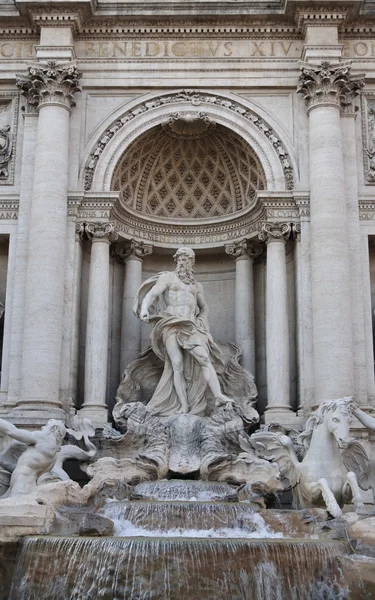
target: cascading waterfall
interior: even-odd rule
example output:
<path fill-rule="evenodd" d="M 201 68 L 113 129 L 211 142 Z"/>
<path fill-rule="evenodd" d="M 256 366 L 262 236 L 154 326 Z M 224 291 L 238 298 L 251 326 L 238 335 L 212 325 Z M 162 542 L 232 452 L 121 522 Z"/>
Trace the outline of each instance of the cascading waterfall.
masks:
<path fill-rule="evenodd" d="M 115 521 L 115 538 L 78 537 L 25 537 L 14 576 L 9 600 L 198 600 L 345 600 L 364 599 L 363 595 L 353 595 L 342 573 L 342 562 L 349 551 L 346 543 L 303 538 L 305 534 L 301 520 L 293 511 L 284 511 L 280 518 L 277 511 L 254 512 L 249 502 L 224 502 L 223 498 L 233 496 L 230 485 L 199 482 L 163 482 L 136 486 L 133 497 L 154 498 L 146 500 L 108 501 L 99 513 Z M 196 498 L 207 493 L 220 501 L 201 502 Z M 301 526 L 293 528 L 298 520 Z"/>
<path fill-rule="evenodd" d="M 126 600 L 166 599 L 171 600 L 223 599 L 240 600 L 346 600 L 348 592 L 337 562 L 337 557 L 345 553 L 345 545 L 341 543 L 325 543 L 299 542 L 284 540 L 261 541 L 212 539 L 182 539 L 52 538 L 31 537 L 24 541 L 9 600 Z"/>
<path fill-rule="evenodd" d="M 200 537 L 255 538 L 275 538 L 284 537 L 282 532 L 275 533 L 266 523 L 263 517 L 251 509 L 248 504 L 230 503 L 176 502 L 110 502 L 101 510 L 101 514 L 113 520 L 115 527 L 115 534 L 119 536 L 180 537 Z"/>

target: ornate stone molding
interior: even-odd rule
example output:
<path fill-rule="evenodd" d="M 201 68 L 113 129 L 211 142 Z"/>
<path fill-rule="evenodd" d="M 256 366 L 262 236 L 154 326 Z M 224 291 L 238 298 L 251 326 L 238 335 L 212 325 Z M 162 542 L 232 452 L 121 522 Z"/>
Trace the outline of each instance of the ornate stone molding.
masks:
<path fill-rule="evenodd" d="M 109 222 L 107 223 L 85 223 L 85 231 L 88 237 L 94 242 L 103 241 L 109 243 L 116 242 L 119 236 L 116 230 L 114 222 Z"/>
<path fill-rule="evenodd" d="M 306 27 L 331 27 L 335 25 L 340 27 L 347 19 L 349 12 L 348 7 L 342 6 L 329 6 L 325 7 L 321 6 L 307 6 L 302 8 L 298 8 L 296 12 L 297 30 L 301 32 L 304 36 L 306 31 Z"/>
<path fill-rule="evenodd" d="M 74 94 L 80 91 L 78 84 L 80 78 L 82 74 L 73 63 L 61 64 L 51 60 L 44 65 L 38 64 L 28 67 L 28 75 L 22 75 L 18 76 L 16 83 L 23 95 L 27 97 L 29 104 L 38 108 L 47 103 L 52 104 L 56 103 L 61 104 L 69 109 L 75 105 Z"/>
<path fill-rule="evenodd" d="M 290 158 L 286 149 L 280 138 L 268 123 L 267 123 L 254 112 L 239 102 L 208 93 L 190 90 L 186 91 L 185 90 L 169 95 L 156 97 L 149 101 L 143 102 L 126 112 L 124 116 L 111 124 L 97 142 L 89 158 L 85 167 L 84 180 L 84 190 L 90 190 L 91 188 L 98 160 L 112 138 L 130 121 L 142 114 L 146 112 L 164 105 L 173 105 L 181 103 L 189 103 L 193 106 L 198 106 L 206 104 L 219 106 L 240 115 L 249 121 L 270 141 L 276 152 L 283 169 L 287 189 L 290 190 L 294 188 L 294 179 L 293 170 Z"/>
<path fill-rule="evenodd" d="M 279 223 L 281 222 L 271 223 L 266 222 L 262 223 L 260 232 L 258 236 L 259 240 L 266 243 L 278 241 L 285 242 L 289 240 L 291 236 L 292 232 L 292 223 Z"/>
<path fill-rule="evenodd" d="M 114 255 L 120 259 L 124 262 L 130 257 L 134 257 L 140 260 L 142 260 L 147 256 L 152 254 L 154 245 L 132 239 L 126 242 L 125 246 L 120 248 L 114 247 Z"/>
<path fill-rule="evenodd" d="M 225 252 L 235 260 L 242 257 L 248 257 L 253 260 L 254 260 L 262 254 L 263 250 L 262 248 L 258 248 L 251 244 L 248 239 L 243 239 L 243 240 L 225 245 Z"/>
<path fill-rule="evenodd" d="M 303 94 L 308 110 L 320 105 L 334 105 L 347 111 L 352 104 L 353 100 L 360 92 L 364 85 L 364 78 L 355 79 L 350 76 L 350 62 L 345 62 L 338 64 L 333 64 L 328 61 L 324 61 L 317 65 L 312 65 L 308 63 L 302 64 L 297 93 Z"/>
<path fill-rule="evenodd" d="M 172 137 L 192 139 L 199 138 L 211 130 L 216 127 L 216 123 L 203 112 L 197 113 L 199 114 L 189 113 L 185 114 L 176 112 L 166 122 L 162 124 L 162 128 Z"/>

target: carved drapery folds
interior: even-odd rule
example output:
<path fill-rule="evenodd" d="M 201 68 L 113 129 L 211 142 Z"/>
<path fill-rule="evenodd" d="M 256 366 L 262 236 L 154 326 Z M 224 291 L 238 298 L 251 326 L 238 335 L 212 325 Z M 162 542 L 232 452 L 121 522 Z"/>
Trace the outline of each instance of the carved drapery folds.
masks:
<path fill-rule="evenodd" d="M 113 222 L 106 223 L 85 223 L 85 231 L 87 235 L 92 242 L 99 241 L 104 241 L 110 243 L 117 241 L 118 235 Z"/>
<path fill-rule="evenodd" d="M 266 243 L 274 241 L 288 241 L 293 233 L 293 227 L 292 223 L 279 223 L 281 222 L 271 223 L 266 222 L 261 225 L 260 232 L 258 236 L 259 240 Z"/>
<path fill-rule="evenodd" d="M 319 65 L 305 64 L 302 65 L 297 92 L 303 94 L 308 109 L 324 104 L 336 105 L 346 112 L 351 111 L 354 98 L 359 94 L 364 85 L 364 78 L 355 78 L 350 75 L 350 62 L 345 62 L 338 64 L 333 64 L 328 61 L 323 61 Z"/>
<path fill-rule="evenodd" d="M 225 245 L 225 252 L 234 259 L 236 259 L 244 256 L 248 257 L 253 260 L 254 260 L 263 253 L 263 248 L 259 248 L 250 243 L 250 241 L 244 238 L 243 240 Z"/>
<path fill-rule="evenodd" d="M 48 103 L 56 103 L 61 104 L 69 109 L 75 105 L 74 94 L 80 91 L 78 84 L 82 74 L 73 63 L 60 64 L 55 61 L 49 61 L 45 64 L 38 64 L 28 67 L 28 74 L 24 75 L 18 76 L 16 83 L 22 93 L 27 99 L 30 105 L 38 108 L 42 105 Z"/>

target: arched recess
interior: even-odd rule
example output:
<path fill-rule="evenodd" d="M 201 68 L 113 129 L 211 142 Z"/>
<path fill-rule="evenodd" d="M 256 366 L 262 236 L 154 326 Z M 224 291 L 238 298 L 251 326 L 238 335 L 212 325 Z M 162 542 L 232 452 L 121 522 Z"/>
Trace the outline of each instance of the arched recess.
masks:
<path fill-rule="evenodd" d="M 188 92 L 184 91 L 151 96 L 134 101 L 127 106 L 127 110 L 117 111 L 117 117 L 107 121 L 100 136 L 96 133 L 95 141 L 91 140 L 85 158 L 80 177 L 83 188 L 96 192 L 110 192 L 113 173 L 121 157 L 133 141 L 149 129 L 165 122 L 175 113 L 182 116 L 202 113 L 209 119 L 231 130 L 242 138 L 255 152 L 265 173 L 267 190 L 292 190 L 298 178 L 297 165 L 289 142 L 284 134 L 280 136 L 275 125 L 259 115 L 259 108 L 250 107 L 251 103 L 237 97 L 233 100 L 233 95 L 220 95 L 203 92 Z"/>

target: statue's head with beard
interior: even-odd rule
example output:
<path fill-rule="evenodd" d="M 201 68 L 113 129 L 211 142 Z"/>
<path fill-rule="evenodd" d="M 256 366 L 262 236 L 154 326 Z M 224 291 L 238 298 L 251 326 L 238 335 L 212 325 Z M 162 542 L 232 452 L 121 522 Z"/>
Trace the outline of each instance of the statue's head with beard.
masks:
<path fill-rule="evenodd" d="M 187 247 L 180 247 L 177 251 L 173 257 L 176 263 L 176 269 L 175 271 L 180 280 L 187 284 L 194 284 L 195 282 L 194 273 L 193 269 L 195 262 L 195 253 L 191 248 Z"/>

